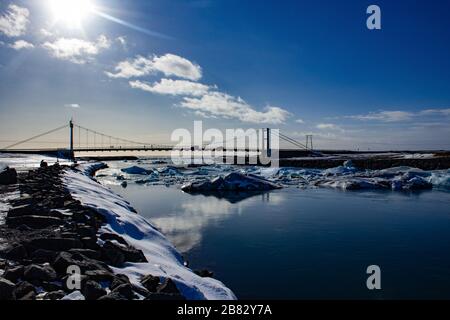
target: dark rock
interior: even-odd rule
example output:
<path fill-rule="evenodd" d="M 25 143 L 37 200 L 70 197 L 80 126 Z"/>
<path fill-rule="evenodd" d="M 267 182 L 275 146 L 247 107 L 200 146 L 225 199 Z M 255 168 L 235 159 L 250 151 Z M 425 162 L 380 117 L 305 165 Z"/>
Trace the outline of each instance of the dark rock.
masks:
<path fill-rule="evenodd" d="M 10 281 L 1 277 L 0 278 L 0 300 L 11 300 L 13 297 L 13 293 L 15 285 Z"/>
<path fill-rule="evenodd" d="M 41 160 L 40 164 L 40 168 L 47 168 L 48 167 L 48 163 L 46 161 L 42 160 Z"/>
<path fill-rule="evenodd" d="M 13 168 L 6 167 L 3 171 L 0 172 L 0 185 L 8 185 L 17 183 L 17 173 L 15 169 Z"/>
<path fill-rule="evenodd" d="M 95 237 L 96 235 L 96 231 L 93 227 L 89 226 L 78 226 L 78 227 L 76 230 L 76 231 L 80 237 L 84 238 L 85 237 Z"/>
<path fill-rule="evenodd" d="M 103 259 L 107 262 L 113 266 L 118 267 L 122 267 L 125 261 L 125 257 L 120 247 L 117 245 L 107 240 L 101 249 Z"/>
<path fill-rule="evenodd" d="M 180 292 L 177 287 L 175 283 L 170 278 L 166 278 L 163 283 L 158 286 L 157 289 L 157 293 L 172 294 L 180 294 Z"/>
<path fill-rule="evenodd" d="M 41 266 L 33 264 L 28 266 L 27 266 L 24 271 L 24 279 L 30 281 L 35 281 L 33 280 L 42 281 L 51 281 L 55 280 L 57 276 L 55 270 L 50 266 Z"/>
<path fill-rule="evenodd" d="M 57 290 L 57 291 L 48 292 L 44 297 L 45 300 L 59 300 L 65 296 L 66 294 L 65 292 L 61 290 Z"/>
<path fill-rule="evenodd" d="M 113 290 L 112 291 L 113 293 L 117 292 L 118 293 L 122 296 L 126 298 L 127 300 L 131 300 L 135 298 L 135 294 L 134 294 L 132 285 L 129 283 L 124 284 L 120 285 Z"/>
<path fill-rule="evenodd" d="M 77 253 L 64 252 L 60 252 L 56 258 L 53 264 L 54 269 L 60 274 L 67 274 L 67 268 L 74 265 L 78 266 L 83 274 L 87 274 L 88 271 L 103 271 L 107 273 L 111 273 L 110 268 L 105 264 L 99 261 L 94 260 L 87 257 L 81 254 Z"/>
<path fill-rule="evenodd" d="M 201 277 L 210 277 L 212 278 L 214 274 L 214 273 L 205 269 L 203 270 L 196 270 L 193 272 Z"/>
<path fill-rule="evenodd" d="M 134 292 L 142 296 L 142 297 L 146 297 L 151 293 L 148 290 L 140 286 L 133 284 L 131 284 Z"/>
<path fill-rule="evenodd" d="M 112 281 L 114 278 L 114 274 L 111 272 L 104 270 L 89 270 L 85 272 L 85 275 L 90 279 L 96 281 Z"/>
<path fill-rule="evenodd" d="M 70 249 L 69 251 L 70 253 L 81 254 L 91 259 L 98 260 L 101 258 L 101 253 L 98 251 L 93 250 L 89 249 Z"/>
<path fill-rule="evenodd" d="M 112 262 L 112 265 L 118 266 L 122 265 L 124 261 L 133 262 L 148 262 L 142 251 L 129 246 L 122 245 L 108 240 L 104 244 L 102 248 L 102 252 L 107 259 Z M 114 259 L 122 259 L 121 254 L 125 261 L 118 260 L 113 260 Z M 121 264 L 115 265 L 116 261 L 117 261 Z"/>
<path fill-rule="evenodd" d="M 13 291 L 13 297 L 15 300 L 19 300 L 30 295 L 30 293 L 36 293 L 36 290 L 33 285 L 26 281 L 23 281 L 18 284 L 15 287 Z"/>
<path fill-rule="evenodd" d="M 85 248 L 97 251 L 100 250 L 100 247 L 97 243 L 97 239 L 94 237 L 83 237 L 81 240 Z"/>
<path fill-rule="evenodd" d="M 121 285 L 124 284 L 130 283 L 129 279 L 126 275 L 120 274 L 118 274 L 114 276 L 114 278 L 111 283 L 110 288 L 112 290 Z"/>
<path fill-rule="evenodd" d="M 114 240 L 126 246 L 128 245 L 124 238 L 116 234 L 110 233 L 101 233 L 99 237 L 101 240 L 105 241 L 109 240 L 114 241 Z"/>
<path fill-rule="evenodd" d="M 186 298 L 180 294 L 175 294 L 157 293 L 150 293 L 150 294 L 146 296 L 145 300 L 164 301 L 179 301 L 186 300 Z"/>
<path fill-rule="evenodd" d="M 33 215 L 29 215 L 31 216 L 9 217 L 6 218 L 6 224 L 11 227 L 15 227 L 23 225 L 27 226 L 33 229 L 41 229 L 49 227 L 63 224 L 63 220 L 59 218 L 41 216 Z"/>
<path fill-rule="evenodd" d="M 34 251 L 38 249 L 42 249 L 56 251 L 66 251 L 75 248 L 83 248 L 83 244 L 80 240 L 71 238 L 35 238 L 24 243 L 25 246 L 31 250 L 29 251 Z"/>
<path fill-rule="evenodd" d="M 3 275 L 4 278 L 10 281 L 15 283 L 16 282 L 21 278 L 23 277 L 24 271 L 24 267 L 20 265 L 15 267 L 9 268 L 6 269 Z"/>
<path fill-rule="evenodd" d="M 143 277 L 140 282 L 149 292 L 156 292 L 157 290 L 157 288 L 160 283 L 160 279 L 161 278 L 150 275 L 147 275 Z"/>
<path fill-rule="evenodd" d="M 120 293 L 116 292 L 110 292 L 110 293 L 99 298 L 98 300 L 107 301 L 125 300 L 127 300 L 126 298 L 120 295 Z"/>
<path fill-rule="evenodd" d="M 3 253 L 5 258 L 10 260 L 19 261 L 28 257 L 28 256 L 26 248 L 22 245 L 20 244 L 16 244 L 6 249 Z"/>
<path fill-rule="evenodd" d="M 14 217 L 18 217 L 36 214 L 36 210 L 37 211 L 33 206 L 29 204 L 25 204 L 25 205 L 16 206 L 9 209 L 7 216 L 12 218 Z"/>
<path fill-rule="evenodd" d="M 44 281 L 40 283 L 40 285 L 45 291 L 49 292 L 62 290 L 63 286 L 61 282 L 57 281 L 49 282 Z"/>
<path fill-rule="evenodd" d="M 36 263 L 40 263 L 53 262 L 56 257 L 57 253 L 57 252 L 49 250 L 42 249 L 38 249 L 32 253 L 31 256 L 32 260 Z"/>
<path fill-rule="evenodd" d="M 32 292 L 30 292 L 23 296 L 19 299 L 17 300 L 36 300 L 36 292 L 30 291 Z"/>
<path fill-rule="evenodd" d="M 90 280 L 86 282 L 81 291 L 84 296 L 85 296 L 86 300 L 96 300 L 101 297 L 107 294 L 106 290 L 102 288 L 100 284 L 94 281 Z"/>

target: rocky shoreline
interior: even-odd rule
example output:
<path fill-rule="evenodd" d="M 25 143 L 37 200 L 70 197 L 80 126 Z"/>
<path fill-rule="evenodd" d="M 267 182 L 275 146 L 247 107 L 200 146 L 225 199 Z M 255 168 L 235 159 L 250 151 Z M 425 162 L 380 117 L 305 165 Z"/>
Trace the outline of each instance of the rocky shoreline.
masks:
<path fill-rule="evenodd" d="M 62 177 L 67 170 L 78 171 L 76 167 L 61 166 L 56 164 L 52 166 L 46 166 L 17 175 L 17 183 L 8 188 L 18 188 L 21 197 L 12 199 L 9 203 L 11 207 L 8 212 L 4 224 L 0 226 L 0 300 L 56 300 L 60 299 L 113 300 L 184 300 L 185 298 L 171 279 L 167 278 L 163 280 L 150 274 L 143 276 L 138 284 L 131 283 L 127 275 L 115 273 L 112 268 L 121 268 L 126 262 L 143 263 L 148 262 L 142 251 L 132 246 L 120 235 L 113 233 L 99 233 L 99 229 L 106 223 L 105 217 L 94 209 L 82 205 L 80 201 L 74 199 L 63 183 Z M 69 271 L 73 266 L 77 267 L 81 272 L 78 278 L 74 278 Z M 79 279 L 79 286 L 74 288 L 70 284 Z"/>

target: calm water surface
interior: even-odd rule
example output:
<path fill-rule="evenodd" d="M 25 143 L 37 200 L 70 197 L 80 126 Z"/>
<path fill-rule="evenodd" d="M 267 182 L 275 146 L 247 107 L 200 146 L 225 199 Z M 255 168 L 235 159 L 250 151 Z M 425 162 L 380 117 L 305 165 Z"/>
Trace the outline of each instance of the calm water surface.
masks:
<path fill-rule="evenodd" d="M 193 269 L 206 268 L 214 271 L 216 277 L 232 289 L 239 298 L 311 299 L 316 298 L 367 298 L 374 299 L 397 298 L 450 298 L 450 192 L 432 191 L 419 193 L 379 192 L 347 192 L 325 189 L 306 189 L 288 188 L 241 199 L 219 199 L 213 196 L 191 195 L 184 193 L 176 187 L 129 185 L 126 189 L 116 186 L 109 186 L 129 201 L 137 210 L 165 233 L 169 239 L 186 258 Z M 382 290 L 374 292 L 366 289 L 366 267 L 373 264 L 380 265 L 382 273 Z"/>

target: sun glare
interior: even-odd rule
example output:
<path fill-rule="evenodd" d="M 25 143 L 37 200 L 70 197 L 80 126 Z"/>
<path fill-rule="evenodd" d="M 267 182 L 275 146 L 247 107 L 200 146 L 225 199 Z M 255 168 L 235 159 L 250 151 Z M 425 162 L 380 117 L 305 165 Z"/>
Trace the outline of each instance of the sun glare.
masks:
<path fill-rule="evenodd" d="M 91 13 L 94 11 L 94 6 L 90 0 L 49 0 L 49 4 L 55 20 L 59 22 L 65 23 L 68 27 L 77 27 L 81 26 L 82 21 Z"/>

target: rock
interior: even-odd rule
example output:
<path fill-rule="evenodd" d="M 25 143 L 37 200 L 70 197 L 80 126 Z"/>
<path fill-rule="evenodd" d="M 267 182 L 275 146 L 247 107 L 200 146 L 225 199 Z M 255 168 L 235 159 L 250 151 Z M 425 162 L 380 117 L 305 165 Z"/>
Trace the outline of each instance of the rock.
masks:
<path fill-rule="evenodd" d="M 131 166 L 133 167 L 123 168 L 120 170 L 123 172 L 129 174 L 143 175 L 147 175 L 151 173 L 153 171 L 147 169 L 136 166 Z"/>
<path fill-rule="evenodd" d="M 129 283 L 124 284 L 120 285 L 113 290 L 111 291 L 114 293 L 118 293 L 122 296 L 126 298 L 127 300 L 131 300 L 135 298 L 135 294 L 134 294 L 132 285 Z"/>
<path fill-rule="evenodd" d="M 89 249 L 70 249 L 69 251 L 70 253 L 74 253 L 81 254 L 91 259 L 98 260 L 101 258 L 101 253 L 98 251 L 93 250 Z"/>
<path fill-rule="evenodd" d="M 24 267 L 20 265 L 15 267 L 9 268 L 6 269 L 3 275 L 4 278 L 10 281 L 15 283 L 16 282 L 21 278 L 23 277 L 24 271 Z"/>
<path fill-rule="evenodd" d="M 46 161 L 42 160 L 41 160 L 40 164 L 40 168 L 47 168 L 48 167 L 48 163 Z"/>
<path fill-rule="evenodd" d="M 112 281 L 114 278 L 114 274 L 111 272 L 104 270 L 89 270 L 85 272 L 85 274 L 88 278 L 93 280 L 96 281 Z"/>
<path fill-rule="evenodd" d="M 125 240 L 125 239 L 120 236 L 116 234 L 110 233 L 103 233 L 101 234 L 100 234 L 99 238 L 104 241 L 110 240 L 114 241 L 114 240 L 124 245 L 128 245 L 128 244 Z"/>
<path fill-rule="evenodd" d="M 98 251 L 100 250 L 100 246 L 97 244 L 97 240 L 96 237 L 83 237 L 81 240 L 82 243 L 85 248 L 93 250 Z"/>
<path fill-rule="evenodd" d="M 36 263 L 40 263 L 53 262 L 57 255 L 57 252 L 49 250 L 42 249 L 38 249 L 32 253 L 31 256 L 32 260 Z"/>
<path fill-rule="evenodd" d="M 180 294 L 175 294 L 155 293 L 150 293 L 150 294 L 146 296 L 145 300 L 164 301 L 180 301 L 185 300 L 187 299 Z"/>
<path fill-rule="evenodd" d="M 26 294 L 19 299 L 17 300 L 36 300 L 36 292 L 32 291 L 30 291 L 30 292 Z"/>
<path fill-rule="evenodd" d="M 120 267 L 125 261 L 132 262 L 148 262 L 144 255 L 142 251 L 129 246 L 122 245 L 108 240 L 104 244 L 102 248 L 102 255 L 110 261 L 112 265 Z M 121 260 L 123 256 L 123 261 Z"/>
<path fill-rule="evenodd" d="M 113 266 L 118 267 L 122 267 L 125 261 L 125 257 L 120 247 L 117 245 L 107 240 L 101 249 L 103 259 L 107 262 Z"/>
<path fill-rule="evenodd" d="M 93 227 L 84 225 L 86 226 L 78 226 L 76 230 L 77 234 L 82 238 L 87 237 L 95 237 L 96 235 L 96 231 Z"/>
<path fill-rule="evenodd" d="M 16 184 L 17 182 L 17 173 L 15 169 L 7 167 L 1 171 L 0 174 L 0 185 L 5 185 Z"/>
<path fill-rule="evenodd" d="M 3 253 L 6 259 L 17 261 L 19 261 L 28 257 L 28 254 L 26 249 L 24 245 L 18 244 L 14 244 L 14 245 L 6 249 Z"/>
<path fill-rule="evenodd" d="M 63 286 L 61 282 L 59 281 L 54 281 L 50 282 L 44 281 L 40 283 L 40 287 L 42 287 L 45 291 L 49 292 L 62 290 L 63 288 Z"/>
<path fill-rule="evenodd" d="M 88 281 L 87 281 L 83 287 L 82 291 L 81 291 L 84 296 L 87 300 L 96 300 L 101 297 L 107 294 L 106 290 L 102 288 L 100 284 L 94 281 L 90 280 Z"/>
<path fill-rule="evenodd" d="M 29 296 L 31 292 L 32 293 L 36 294 L 36 290 L 33 285 L 26 281 L 23 281 L 18 284 L 15 287 L 13 291 L 13 297 L 15 300 L 19 300 L 23 298 L 24 297 Z"/>
<path fill-rule="evenodd" d="M 33 215 L 29 215 L 31 216 L 9 217 L 6 218 L 6 224 L 11 227 L 15 227 L 23 225 L 27 226 L 33 229 L 43 229 L 52 226 L 61 225 L 63 224 L 63 220 L 59 218 L 41 216 Z"/>
<path fill-rule="evenodd" d="M 205 269 L 203 270 L 196 270 L 193 272 L 201 277 L 210 277 L 212 278 L 214 274 L 214 273 L 209 271 Z"/>
<path fill-rule="evenodd" d="M 121 274 L 116 274 L 114 277 L 114 278 L 111 283 L 110 288 L 112 290 L 121 285 L 124 284 L 130 283 L 130 282 L 129 278 L 125 275 Z"/>
<path fill-rule="evenodd" d="M 172 294 L 180 294 L 180 292 L 174 282 L 170 278 L 166 278 L 163 283 L 158 286 L 157 289 L 157 293 Z"/>
<path fill-rule="evenodd" d="M 56 251 L 67 251 L 74 248 L 83 248 L 83 244 L 80 240 L 71 238 L 35 238 L 24 243 L 25 246 L 31 250 L 29 251 L 34 251 L 38 249 L 42 249 Z"/>
<path fill-rule="evenodd" d="M 110 293 L 99 298 L 98 300 L 107 301 L 125 300 L 128 300 L 125 297 L 121 296 L 119 292 L 110 292 Z"/>
<path fill-rule="evenodd" d="M 88 275 L 87 272 L 90 271 L 99 271 L 97 272 L 103 271 L 110 274 L 110 270 L 108 266 L 102 262 L 91 259 L 81 254 L 77 253 L 64 252 L 60 252 L 56 258 L 53 264 L 54 269 L 60 274 L 67 274 L 67 268 L 74 265 L 78 266 L 83 274 Z"/>
<path fill-rule="evenodd" d="M 149 292 L 156 292 L 157 290 L 158 285 L 160 284 L 160 280 L 159 277 L 156 277 L 151 275 L 147 275 L 143 277 L 140 282 Z"/>
<path fill-rule="evenodd" d="M 44 297 L 45 300 L 59 300 L 63 298 L 66 295 L 64 291 L 60 290 L 58 290 L 56 291 L 48 292 Z"/>
<path fill-rule="evenodd" d="M 0 277 L 0 300 L 11 300 L 13 297 L 13 292 L 15 285 L 10 281 L 4 278 Z"/>
<path fill-rule="evenodd" d="M 27 266 L 24 271 L 24 279 L 30 281 L 51 281 L 55 280 L 57 276 L 55 270 L 50 266 L 41 266 L 33 264 L 28 266 Z"/>

